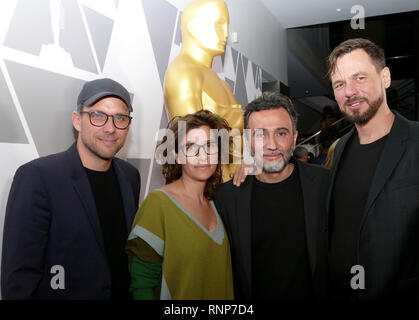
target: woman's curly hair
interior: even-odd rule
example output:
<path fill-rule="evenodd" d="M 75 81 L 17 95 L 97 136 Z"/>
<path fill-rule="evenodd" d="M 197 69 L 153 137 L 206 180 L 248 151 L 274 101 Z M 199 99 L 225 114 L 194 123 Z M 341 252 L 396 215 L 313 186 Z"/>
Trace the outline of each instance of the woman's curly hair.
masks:
<path fill-rule="evenodd" d="M 179 137 L 178 129 L 179 125 L 179 121 L 184 121 L 186 124 L 186 134 L 191 130 L 203 126 L 207 126 L 211 129 L 215 129 L 219 130 L 224 129 L 228 131 L 231 129 L 226 120 L 211 112 L 206 110 L 201 110 L 191 114 L 189 114 L 182 117 L 174 117 L 168 124 L 167 129 L 170 129 L 174 135 L 174 146 L 167 145 L 165 150 L 163 152 L 163 156 L 167 157 L 167 150 L 174 150 L 179 153 L 179 142 L 185 137 Z M 204 196 L 211 200 L 215 198 L 215 190 L 218 184 L 220 184 L 222 180 L 221 163 L 220 159 L 221 157 L 221 152 L 218 152 L 218 158 L 217 167 L 215 172 L 207 181 L 204 192 Z M 182 175 L 182 165 L 177 163 L 171 163 L 170 161 L 166 161 L 162 166 L 162 173 L 165 178 L 167 184 L 171 183 L 179 179 Z M 161 142 L 157 146 L 157 148 L 165 143 L 169 143 L 167 136 L 164 136 Z M 220 147 L 220 140 L 218 137 L 218 143 Z"/>

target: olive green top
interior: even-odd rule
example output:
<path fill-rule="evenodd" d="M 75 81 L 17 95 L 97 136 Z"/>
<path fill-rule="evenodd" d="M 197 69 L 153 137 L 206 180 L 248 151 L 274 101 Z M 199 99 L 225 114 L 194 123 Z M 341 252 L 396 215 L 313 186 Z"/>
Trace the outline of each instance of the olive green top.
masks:
<path fill-rule="evenodd" d="M 161 299 L 186 299 L 190 300 L 199 299 L 233 299 L 233 288 L 232 269 L 229 244 L 226 232 L 212 200 L 211 204 L 217 217 L 217 225 L 214 231 L 210 232 L 202 226 L 199 221 L 166 191 L 159 189 L 151 192 L 142 203 L 135 218 L 132 229 L 127 242 L 127 251 L 130 257 L 130 263 L 132 280 L 131 289 L 136 298 L 136 290 L 142 290 L 145 283 L 159 283 L 156 291 Z M 155 265 L 161 263 L 161 271 L 160 277 L 155 271 Z M 158 278 L 158 282 L 149 281 L 149 277 Z M 140 266 L 139 261 L 144 263 Z M 137 297 L 141 297 L 140 293 Z"/>

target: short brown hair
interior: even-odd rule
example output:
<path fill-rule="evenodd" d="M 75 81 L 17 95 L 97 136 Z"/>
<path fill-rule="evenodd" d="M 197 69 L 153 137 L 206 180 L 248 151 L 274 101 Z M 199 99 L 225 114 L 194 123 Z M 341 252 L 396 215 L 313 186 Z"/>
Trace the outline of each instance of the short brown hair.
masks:
<path fill-rule="evenodd" d="M 219 130 L 223 129 L 227 130 L 231 130 L 226 120 L 211 112 L 206 110 L 201 110 L 191 114 L 189 114 L 182 117 L 174 117 L 169 123 L 167 127 L 169 129 L 173 132 L 175 140 L 175 146 L 167 146 L 166 150 L 162 153 L 167 158 L 167 150 L 174 150 L 179 153 L 178 147 L 180 140 L 184 138 L 178 136 L 178 131 L 179 121 L 183 121 L 186 122 L 186 133 L 193 129 L 203 126 L 207 126 L 211 129 L 215 129 Z M 217 168 L 215 172 L 207 181 L 204 192 L 204 195 L 210 200 L 214 199 L 216 187 L 221 183 L 222 179 L 221 166 L 220 162 L 221 152 L 219 152 L 218 157 Z M 165 178 L 167 184 L 168 184 L 177 180 L 182 176 L 182 165 L 177 163 L 170 163 L 170 161 L 166 161 L 162 166 L 162 173 Z M 166 135 L 158 145 L 157 148 L 168 140 Z"/>
<path fill-rule="evenodd" d="M 331 74 L 335 71 L 336 67 L 337 60 L 341 57 L 357 49 L 361 49 L 365 51 L 371 59 L 375 66 L 378 72 L 379 72 L 386 67 L 385 54 L 383 49 L 373 42 L 369 40 L 361 38 L 353 38 L 355 39 L 350 39 L 343 42 L 336 47 L 327 58 L 328 72 L 326 76 L 330 78 Z"/>

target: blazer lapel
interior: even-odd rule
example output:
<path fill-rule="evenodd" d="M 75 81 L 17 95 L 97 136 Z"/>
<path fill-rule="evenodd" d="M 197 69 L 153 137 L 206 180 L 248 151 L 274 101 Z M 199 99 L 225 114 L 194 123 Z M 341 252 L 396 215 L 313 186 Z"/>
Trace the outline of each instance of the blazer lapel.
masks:
<path fill-rule="evenodd" d="M 304 207 L 305 227 L 306 231 L 306 240 L 308 251 L 312 275 L 314 275 L 315 271 L 317 251 L 317 229 L 318 221 L 317 210 L 313 210 L 317 201 L 315 192 L 312 191 L 319 187 L 315 185 L 315 179 L 310 175 L 308 170 L 305 170 L 304 165 L 300 162 L 296 160 L 296 165 L 298 168 L 300 183 L 302 190 L 303 199 Z"/>
<path fill-rule="evenodd" d="M 131 230 L 133 218 L 136 212 L 134 201 L 135 202 L 132 189 L 127 179 L 125 174 L 120 167 L 115 159 L 113 161 L 115 171 L 118 178 L 119 185 L 122 198 L 124 207 L 125 218 L 126 222 L 126 226 L 128 234 Z"/>
<path fill-rule="evenodd" d="M 72 168 L 72 174 L 74 182 L 73 185 L 78 196 L 79 197 L 84 209 L 95 235 L 95 237 L 100 247 L 103 251 L 105 253 L 103 238 L 101 228 L 93 195 L 88 178 L 81 161 L 75 143 L 68 150 L 69 159 L 69 163 Z"/>
<path fill-rule="evenodd" d="M 343 136 L 339 142 L 335 150 L 334 158 L 332 167 L 331 172 L 331 176 L 330 185 L 328 190 L 326 203 L 327 207 L 326 206 L 327 214 L 327 223 L 329 224 L 331 206 L 333 189 L 334 189 L 334 184 L 339 164 L 343 153 L 347 143 L 355 131 L 355 128 L 352 128 L 350 132 Z"/>
<path fill-rule="evenodd" d="M 95 237 L 99 245 L 105 253 L 102 232 L 93 195 L 91 189 L 90 184 L 86 175 L 85 177 L 81 177 L 74 183 L 74 187 L 82 203 L 91 225 L 94 231 Z"/>
<path fill-rule="evenodd" d="M 408 126 L 398 114 L 396 115 L 392 129 L 388 137 L 376 168 L 368 196 L 361 225 L 361 230 L 365 222 L 370 208 L 392 173 L 394 169 L 400 160 L 406 149 L 405 141 L 408 139 Z"/>
<path fill-rule="evenodd" d="M 236 222 L 237 234 L 239 235 L 240 247 L 241 254 L 243 261 L 242 265 L 245 271 L 247 283 L 247 287 L 249 291 L 249 296 L 251 296 L 251 264 L 252 266 L 251 257 L 251 202 L 252 188 L 254 176 L 248 176 L 245 181 L 241 186 L 236 188 L 234 193 L 237 209 L 235 212 L 236 218 L 235 216 Z"/>

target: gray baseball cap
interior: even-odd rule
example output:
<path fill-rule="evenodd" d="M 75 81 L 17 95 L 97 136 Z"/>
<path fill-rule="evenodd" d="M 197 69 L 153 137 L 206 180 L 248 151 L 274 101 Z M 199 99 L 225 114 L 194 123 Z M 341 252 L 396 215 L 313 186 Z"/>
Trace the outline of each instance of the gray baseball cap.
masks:
<path fill-rule="evenodd" d="M 116 96 L 124 101 L 131 112 L 133 111 L 131 103 L 131 98 L 129 92 L 119 83 L 111 79 L 107 78 L 98 79 L 91 81 L 85 83 L 82 89 L 79 94 L 77 101 L 77 106 L 91 106 L 101 99 L 108 96 Z"/>

